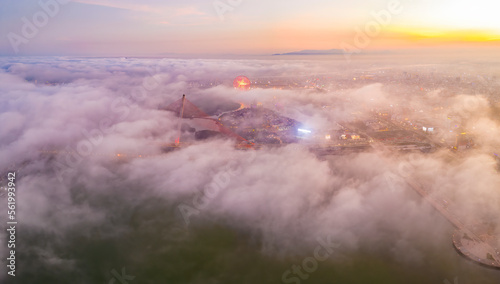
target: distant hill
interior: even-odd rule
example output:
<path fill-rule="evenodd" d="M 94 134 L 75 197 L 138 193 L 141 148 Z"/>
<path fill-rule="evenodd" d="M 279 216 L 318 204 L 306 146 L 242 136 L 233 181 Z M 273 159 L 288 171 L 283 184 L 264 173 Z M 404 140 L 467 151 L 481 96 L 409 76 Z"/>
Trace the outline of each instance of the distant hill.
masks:
<path fill-rule="evenodd" d="M 324 55 L 343 54 L 344 52 L 344 50 L 340 49 L 332 49 L 328 50 L 305 50 L 292 52 L 279 54 L 273 54 L 274 56 L 281 55 Z"/>

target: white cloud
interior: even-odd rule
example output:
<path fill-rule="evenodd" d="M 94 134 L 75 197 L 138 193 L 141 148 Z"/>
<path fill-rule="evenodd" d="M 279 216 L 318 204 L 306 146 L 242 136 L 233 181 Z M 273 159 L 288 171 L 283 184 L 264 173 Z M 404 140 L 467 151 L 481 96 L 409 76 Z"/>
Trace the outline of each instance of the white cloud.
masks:
<path fill-rule="evenodd" d="M 277 99 L 283 106 L 282 113 L 323 129 L 337 121 L 351 119 L 351 112 L 362 110 L 361 103 L 374 98 L 372 106 L 384 106 L 396 98 L 380 84 L 370 84 L 358 89 L 322 93 L 306 90 L 254 90 L 241 93 L 228 86 L 233 78 L 241 74 L 259 78 L 297 74 L 310 63 L 263 61 L 124 59 L 87 59 L 71 60 L 64 58 L 15 59 L 4 58 L 0 60 L 0 119 L 5 122 L 0 131 L 0 168 L 7 168 L 12 161 L 23 167 L 19 173 L 20 203 L 19 215 L 24 231 L 36 235 L 53 234 L 50 247 L 40 243 L 23 243 L 24 248 L 35 247 L 39 254 L 50 256 L 52 268 L 86 270 L 69 264 L 90 259 L 74 259 L 82 254 L 61 252 L 72 246 L 75 239 L 120 239 L 151 224 L 167 222 L 179 204 L 192 205 L 193 198 L 198 195 L 230 166 L 238 169 L 221 188 L 216 196 L 209 199 L 200 214 L 191 217 L 194 225 L 213 222 L 244 232 L 260 240 L 262 251 L 272 256 L 307 252 L 319 236 L 329 235 L 339 242 L 346 253 L 360 250 L 389 251 L 393 258 L 410 263 L 423 263 L 426 257 L 424 250 L 434 249 L 446 239 L 451 226 L 402 182 L 395 191 L 388 184 L 384 174 L 397 171 L 401 159 L 376 152 L 354 154 L 320 159 L 305 149 L 291 145 L 282 148 L 245 151 L 235 150 L 233 142 L 213 141 L 196 143 L 180 150 L 162 154 L 161 143 L 173 142 L 177 134 L 177 118 L 156 108 L 179 99 L 184 92 L 191 101 L 206 107 L 221 101 L 262 102 L 271 108 Z M 444 153 L 415 156 L 413 162 L 415 174 L 428 186 L 440 194 L 456 194 L 456 203 L 464 208 L 464 214 L 475 218 L 498 213 L 500 197 L 497 187 L 499 180 L 491 157 L 479 153 L 454 164 L 447 164 Z M 206 89 L 190 86 L 189 80 L 223 80 L 226 85 Z M 47 155 L 40 151 L 49 149 L 70 150 L 67 154 Z M 498 130 L 498 124 L 489 119 L 480 125 Z M 143 218 L 133 215 L 148 208 L 153 211 Z M 330 113 L 322 107 L 331 104 L 339 111 Z M 128 158 L 115 158 L 116 153 L 128 154 Z M 161 213 L 165 206 L 169 211 L 165 218 Z M 180 217 L 175 226 L 183 227 L 183 221 Z M 481 108 L 488 108 L 479 96 Z M 78 155 L 78 150 L 91 154 Z"/>

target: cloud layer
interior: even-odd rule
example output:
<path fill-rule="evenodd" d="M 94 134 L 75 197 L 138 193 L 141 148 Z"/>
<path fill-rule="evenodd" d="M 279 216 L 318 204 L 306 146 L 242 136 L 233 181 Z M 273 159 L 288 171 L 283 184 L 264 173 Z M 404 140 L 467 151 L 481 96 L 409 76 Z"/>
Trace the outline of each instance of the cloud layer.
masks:
<path fill-rule="evenodd" d="M 308 254 L 317 244 L 318 238 L 331 238 L 340 245 L 336 257 L 346 264 L 359 252 L 383 256 L 406 265 L 425 266 L 430 259 L 429 252 L 449 242 L 452 226 L 424 201 L 400 178 L 393 178 L 401 173 L 401 165 L 434 195 L 453 200 L 461 217 L 468 221 L 487 220 L 494 224 L 500 223 L 500 180 L 492 151 L 498 147 L 499 128 L 486 95 L 465 93 L 444 97 L 438 89 L 423 92 L 422 97 L 401 95 L 409 88 L 396 83 L 372 82 L 320 91 L 315 89 L 276 90 L 263 88 L 241 93 L 231 87 L 231 80 L 239 74 L 272 80 L 293 75 L 305 82 L 310 77 L 332 76 L 333 85 L 358 75 L 354 66 L 340 73 L 341 64 L 321 64 L 315 61 L 193 60 L 168 59 L 4 58 L 0 60 L 0 119 L 0 168 L 18 170 L 18 219 L 20 223 L 19 256 L 30 263 L 19 268 L 20 278 L 28 280 L 40 275 L 50 280 L 68 280 L 72 274 L 83 276 L 82 283 L 110 280 L 110 270 L 126 265 L 140 276 L 154 278 L 145 266 L 171 262 L 153 259 L 160 254 L 195 245 L 193 239 L 205 228 L 220 227 L 234 231 L 250 243 L 255 242 L 258 253 L 277 259 L 287 259 Z M 367 118 L 368 110 L 389 108 L 403 103 L 425 113 L 431 113 L 435 106 L 442 104 L 450 115 L 459 113 L 465 125 L 478 131 L 478 148 L 459 158 L 451 158 L 448 149 L 429 154 L 398 155 L 379 150 L 318 158 L 304 146 L 296 145 L 253 151 L 235 150 L 233 142 L 222 140 L 199 142 L 177 151 L 162 153 L 162 144 L 173 142 L 177 135 L 177 117 L 158 108 L 179 99 L 184 93 L 201 108 L 210 108 L 222 102 L 262 103 L 319 131 L 333 127 L 336 122 Z M 175 265 L 197 265 L 188 255 L 179 252 Z M 199 86 L 198 82 L 214 82 L 218 80 L 223 84 L 208 88 Z M 223 258 L 222 249 L 211 254 Z M 0 246 L 0 254 L 6 255 L 6 246 Z M 53 273 L 41 270 L 61 271 L 59 277 Z M 79 246 L 94 252 L 87 255 Z M 106 252 L 98 261 L 100 249 Z M 169 278 L 168 270 L 160 275 Z M 4 212 L 6 201 L 0 208 Z"/>

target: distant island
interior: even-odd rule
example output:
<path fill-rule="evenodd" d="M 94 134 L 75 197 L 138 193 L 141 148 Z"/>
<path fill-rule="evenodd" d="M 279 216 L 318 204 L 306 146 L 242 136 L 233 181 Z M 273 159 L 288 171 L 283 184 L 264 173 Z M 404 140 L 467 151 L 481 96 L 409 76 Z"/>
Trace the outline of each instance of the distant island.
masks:
<path fill-rule="evenodd" d="M 279 54 L 273 54 L 273 56 L 284 55 L 324 55 L 343 54 L 344 52 L 344 50 L 340 49 L 331 49 L 327 50 L 305 50 L 292 52 Z"/>

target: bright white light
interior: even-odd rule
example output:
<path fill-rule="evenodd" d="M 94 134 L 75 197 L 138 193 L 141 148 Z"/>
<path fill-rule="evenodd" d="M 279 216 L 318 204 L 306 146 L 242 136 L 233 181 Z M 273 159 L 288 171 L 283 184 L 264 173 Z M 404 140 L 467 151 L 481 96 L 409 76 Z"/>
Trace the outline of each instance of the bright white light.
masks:
<path fill-rule="evenodd" d="M 313 131 L 302 129 L 298 129 L 299 132 L 308 134 L 312 132 Z"/>

